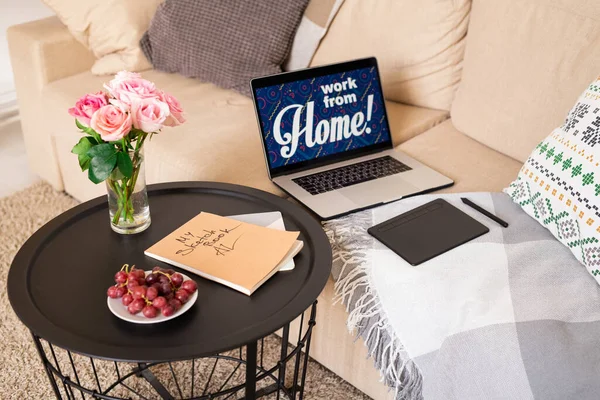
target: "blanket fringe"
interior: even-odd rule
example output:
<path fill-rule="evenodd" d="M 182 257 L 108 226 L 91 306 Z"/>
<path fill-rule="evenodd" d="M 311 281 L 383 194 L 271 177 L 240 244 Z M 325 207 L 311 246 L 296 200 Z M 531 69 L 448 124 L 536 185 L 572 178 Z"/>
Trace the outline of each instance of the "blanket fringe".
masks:
<path fill-rule="evenodd" d="M 350 332 L 355 332 L 357 338 L 361 337 L 367 346 L 369 356 L 373 357 L 376 368 L 381 372 L 382 381 L 394 391 L 396 400 L 422 400 L 423 381 L 421 371 L 407 353 L 403 345 L 396 339 L 380 301 L 370 280 L 364 251 L 358 250 L 347 250 L 357 246 L 343 246 L 343 241 L 350 237 L 353 242 L 361 239 L 356 236 L 366 233 L 366 229 L 358 229 L 357 221 L 340 220 L 345 223 L 339 224 L 328 223 L 325 227 L 333 247 L 334 263 L 341 267 L 339 278 L 335 283 L 335 293 L 334 302 L 344 304 L 349 314 L 347 325 Z"/>

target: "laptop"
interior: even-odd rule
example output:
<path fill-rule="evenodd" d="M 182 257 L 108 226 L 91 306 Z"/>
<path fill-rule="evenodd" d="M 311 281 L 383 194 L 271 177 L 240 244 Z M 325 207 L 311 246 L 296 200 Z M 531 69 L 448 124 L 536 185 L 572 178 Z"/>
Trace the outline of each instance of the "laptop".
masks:
<path fill-rule="evenodd" d="M 452 185 L 452 180 L 403 153 L 394 149 L 384 101 L 376 58 L 368 58 L 258 78 L 251 80 L 251 88 L 269 176 L 272 182 L 317 214 L 323 221 L 352 212 L 388 203 L 409 196 Z"/>

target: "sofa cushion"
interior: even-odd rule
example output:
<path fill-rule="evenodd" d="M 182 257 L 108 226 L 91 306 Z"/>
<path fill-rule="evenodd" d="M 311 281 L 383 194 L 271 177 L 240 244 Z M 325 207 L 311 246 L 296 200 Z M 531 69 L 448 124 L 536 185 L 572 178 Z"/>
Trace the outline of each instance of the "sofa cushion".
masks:
<path fill-rule="evenodd" d="M 273 0 L 248 1 L 224 0 L 168 0 L 158 8 L 147 32 L 140 41 L 142 49 L 155 68 L 167 72 L 175 72 L 216 84 L 224 88 L 234 89 L 250 97 L 249 81 L 253 78 L 282 72 L 281 66 L 288 56 L 296 30 L 309 0 L 281 1 Z"/>
<path fill-rule="evenodd" d="M 53 10 L 77 40 L 93 52 L 97 60 L 92 67 L 92 72 L 99 75 L 115 73 L 122 70 L 139 71 L 151 68 L 150 64 L 142 53 L 138 42 L 147 28 L 158 6 L 164 0 L 87 0 L 83 1 L 65 0 L 42 0 L 45 4 Z"/>
<path fill-rule="evenodd" d="M 598 169 L 600 161 L 600 148 L 598 142 L 600 135 L 600 75 L 581 95 L 564 123 L 539 144 L 526 161 L 517 178 L 506 191 L 526 212 L 549 230 L 555 237 L 569 248 L 578 260 L 586 266 L 590 274 L 600 283 L 600 176 Z"/>
<path fill-rule="evenodd" d="M 312 65 L 321 65 L 358 58 L 376 56 L 379 63 L 385 97 L 391 100 L 425 107 L 449 110 L 456 89 L 460 80 L 465 38 L 471 0 L 381 0 L 375 1 L 345 0 L 322 41 L 312 61 Z"/>
<path fill-rule="evenodd" d="M 443 189 L 438 192 L 463 192 L 482 191 L 499 192 L 513 180 L 521 167 L 522 163 L 485 146 L 470 138 L 456 129 L 450 119 L 434 128 L 402 144 L 398 148 L 425 164 L 456 181 L 453 186 Z"/>
<path fill-rule="evenodd" d="M 146 143 L 146 175 L 149 183 L 186 180 L 202 180 L 230 182 L 254 187 L 280 195 L 284 195 L 268 178 L 254 108 L 251 100 L 233 91 L 221 89 L 214 85 L 172 74 L 150 70 L 143 73 L 143 77 L 154 82 L 157 86 L 178 98 L 186 112 L 187 123 L 172 129 L 165 129 Z M 81 201 L 106 193 L 104 185 L 93 185 L 79 169 L 76 156 L 70 152 L 80 135 L 67 111 L 82 94 L 97 91 L 108 78 L 94 76 L 90 73 L 84 73 L 50 83 L 43 92 L 45 107 L 40 110 L 40 116 L 45 122 L 46 129 L 37 133 L 41 135 L 51 135 L 66 191 Z M 426 109 L 388 102 L 388 111 L 394 142 L 399 143 L 423 131 L 447 118 L 447 112 Z"/>
<path fill-rule="evenodd" d="M 572 105 L 573 101 L 597 74 L 600 60 L 600 2 L 593 0 L 474 0 L 470 20 L 462 79 L 451 110 L 452 118 L 457 129 L 485 144 L 520 161 L 525 161 L 532 149 L 553 129 L 560 124 Z"/>

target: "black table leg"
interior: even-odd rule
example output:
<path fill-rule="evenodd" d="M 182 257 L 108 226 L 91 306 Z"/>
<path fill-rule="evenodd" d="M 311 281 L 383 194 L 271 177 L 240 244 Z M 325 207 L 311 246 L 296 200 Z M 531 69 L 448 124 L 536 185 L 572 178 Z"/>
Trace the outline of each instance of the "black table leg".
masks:
<path fill-rule="evenodd" d="M 286 359 L 287 355 L 288 348 L 289 336 L 290 325 L 289 323 L 284 326 L 281 338 L 282 339 L 280 359 L 279 374 L 279 381 L 282 387 L 285 387 L 286 363 L 281 361 Z"/>
<path fill-rule="evenodd" d="M 146 366 L 144 363 L 139 363 L 138 365 L 141 371 L 140 373 L 143 378 L 153 387 L 163 400 L 174 400 L 174 398 L 164 386 L 156 377 Z"/>
<path fill-rule="evenodd" d="M 48 366 L 49 361 L 45 355 L 42 345 L 40 341 L 33 332 L 31 332 L 36 348 L 41 359 L 48 378 L 49 379 L 56 397 L 58 400 L 62 400 L 62 397 L 58 388 L 58 386 L 52 372 Z"/>
<path fill-rule="evenodd" d="M 245 394 L 245 400 L 256 400 L 256 382 L 257 360 L 257 342 L 251 342 L 246 345 L 246 371 Z"/>

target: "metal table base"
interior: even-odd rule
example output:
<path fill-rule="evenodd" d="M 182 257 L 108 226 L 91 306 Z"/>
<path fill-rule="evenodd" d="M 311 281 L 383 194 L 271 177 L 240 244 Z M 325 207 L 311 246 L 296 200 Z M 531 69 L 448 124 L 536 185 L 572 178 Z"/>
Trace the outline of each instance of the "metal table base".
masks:
<path fill-rule="evenodd" d="M 273 365 L 265 365 L 265 338 L 231 351 L 197 359 L 148 363 L 128 363 L 112 361 L 112 368 L 99 371 L 98 363 L 109 362 L 79 355 L 60 348 L 32 333 L 33 339 L 57 399 L 103 399 L 107 400 L 140 399 L 144 400 L 161 399 L 209 400 L 216 399 L 239 399 L 252 400 L 272 394 L 275 399 L 303 399 L 312 331 L 315 323 L 317 301 L 309 309 L 301 314 L 295 347 L 289 343 L 292 337 L 290 322 L 282 330 L 279 358 Z M 231 371 L 219 380 L 215 373 L 219 364 L 230 364 Z M 200 364 L 207 364 L 209 360 L 210 366 L 207 378 L 201 378 Z M 115 379 L 107 382 L 107 372 L 113 373 Z M 310 314 L 305 321 L 305 313 Z"/>

